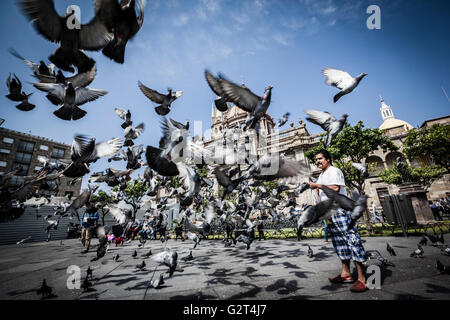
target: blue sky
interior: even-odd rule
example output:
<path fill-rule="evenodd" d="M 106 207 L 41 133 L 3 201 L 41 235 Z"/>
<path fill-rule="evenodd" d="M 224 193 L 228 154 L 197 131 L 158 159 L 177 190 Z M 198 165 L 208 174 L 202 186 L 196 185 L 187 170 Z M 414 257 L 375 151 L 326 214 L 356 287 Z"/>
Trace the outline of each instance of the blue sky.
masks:
<path fill-rule="evenodd" d="M 186 93 L 174 103 L 170 116 L 180 122 L 202 120 L 204 131 L 210 127 L 211 105 L 215 97 L 204 79 L 205 67 L 214 73 L 222 72 L 231 80 L 244 83 L 255 93 L 261 95 L 268 84 L 274 85 L 269 113 L 276 119 L 289 110 L 292 120 L 305 119 L 304 110 L 309 108 L 326 111 L 338 116 L 348 112 L 351 125 L 362 119 L 367 127 L 377 128 L 381 123 L 379 94 L 391 106 L 396 117 L 417 126 L 427 119 L 448 115 L 450 104 L 442 89 L 450 95 L 450 45 L 448 32 L 450 28 L 450 1 L 392 0 L 387 1 L 317 0 L 148 0 L 143 28 L 128 46 L 124 66 L 114 63 L 98 52 L 88 52 L 97 62 L 97 76 L 91 87 L 109 91 L 109 95 L 81 107 L 89 113 L 81 120 L 69 122 L 58 119 L 53 114 L 55 107 L 46 100 L 45 95 L 32 87 L 33 77 L 25 65 L 6 51 L 11 46 L 28 59 L 36 62 L 49 56 L 58 47 L 37 34 L 31 25 L 19 11 L 14 1 L 5 1 L 0 12 L 0 79 L 6 80 L 9 73 L 16 73 L 22 81 L 26 92 L 34 91 L 31 102 L 38 106 L 32 111 L 26 113 L 15 109 L 15 103 L 3 98 L 8 92 L 4 81 L 0 117 L 5 119 L 4 127 L 45 137 L 70 144 L 75 133 L 89 134 L 100 141 L 123 136 L 121 121 L 113 111 L 115 107 L 131 110 L 135 124 L 145 122 L 145 133 L 137 140 L 137 144 L 156 145 L 160 137 L 159 118 L 154 111 L 154 104 L 143 96 L 136 85 L 138 80 L 163 93 L 169 87 Z M 338 89 L 326 85 L 321 71 L 325 66 L 345 70 L 355 76 L 362 72 L 369 74 L 353 93 L 344 97 L 335 105 L 332 100 Z M 87 23 L 93 16 L 92 0 L 57 0 L 57 11 L 62 14 L 69 5 L 78 4 L 82 11 L 82 23 Z M 370 30 L 366 28 L 367 7 L 374 4 L 381 8 L 381 30 Z M 91 166 L 92 172 L 104 169 L 108 162 L 101 161 Z M 306 124 L 310 133 L 319 133 L 320 129 L 311 124 Z"/>

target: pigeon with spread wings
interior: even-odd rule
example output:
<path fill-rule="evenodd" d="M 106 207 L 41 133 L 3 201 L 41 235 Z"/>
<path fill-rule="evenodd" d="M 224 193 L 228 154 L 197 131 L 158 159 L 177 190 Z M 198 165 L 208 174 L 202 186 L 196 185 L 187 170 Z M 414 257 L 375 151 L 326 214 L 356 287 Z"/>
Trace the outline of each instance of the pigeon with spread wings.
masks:
<path fill-rule="evenodd" d="M 163 116 L 167 115 L 170 111 L 171 104 L 176 100 L 183 95 L 184 91 L 178 91 L 174 92 L 169 87 L 167 95 L 165 95 L 147 87 L 139 81 L 138 85 L 143 94 L 149 99 L 153 102 L 161 105 L 155 107 L 156 114 Z"/>
<path fill-rule="evenodd" d="M 146 0 L 122 0 L 119 2 L 116 0 L 95 0 L 94 5 L 96 15 L 103 23 L 106 27 L 108 31 L 112 33 L 114 37 L 103 49 L 102 53 L 107 57 L 118 63 L 123 64 L 125 59 L 125 52 L 128 41 L 136 36 L 143 24 L 144 20 L 144 9 Z M 136 14 L 136 9 L 138 10 L 139 14 Z"/>
<path fill-rule="evenodd" d="M 71 147 L 71 162 L 68 167 L 64 170 L 63 175 L 67 177 L 75 178 L 83 176 L 85 174 L 90 172 L 89 167 L 89 163 L 95 162 L 101 158 L 110 156 L 118 152 L 122 147 L 122 140 L 119 138 L 112 139 L 106 142 L 97 143 L 95 138 L 89 138 L 84 135 L 76 135 Z"/>
<path fill-rule="evenodd" d="M 325 144 L 325 149 L 328 149 L 332 140 L 336 136 L 341 132 L 345 124 L 348 114 L 344 114 L 340 120 L 337 120 L 334 116 L 329 113 L 315 110 L 305 110 L 309 117 L 305 119 L 319 126 L 328 133 Z"/>
<path fill-rule="evenodd" d="M 52 98 L 52 103 L 59 105 L 63 105 L 58 109 L 54 113 L 57 117 L 64 120 L 77 120 L 83 118 L 87 113 L 87 112 L 78 107 L 86 103 L 94 101 L 108 93 L 107 91 L 98 89 L 86 88 L 79 87 L 75 88 L 72 83 L 67 83 L 69 85 L 49 83 L 35 83 L 34 86 L 38 89 L 49 93 Z"/>
<path fill-rule="evenodd" d="M 79 72 L 86 72 L 92 69 L 95 64 L 94 60 L 86 55 L 82 50 L 98 51 L 107 45 L 113 38 L 113 34 L 109 32 L 100 19 L 96 16 L 87 24 L 80 24 L 79 28 L 75 23 L 76 29 L 71 27 L 74 23 L 80 21 L 74 21 L 73 14 L 67 14 L 61 17 L 56 11 L 53 0 L 20 0 L 19 5 L 26 18 L 32 22 L 37 32 L 51 42 L 60 43 L 60 47 L 49 57 L 49 61 L 64 71 L 73 72 L 75 71 L 72 65 L 76 66 Z"/>
<path fill-rule="evenodd" d="M 362 73 L 355 78 L 346 72 L 341 70 L 330 68 L 325 68 L 322 72 L 326 79 L 326 83 L 329 85 L 334 86 L 341 90 L 338 94 L 334 96 L 334 104 L 343 96 L 352 92 L 358 85 L 361 80 L 368 74 Z"/>

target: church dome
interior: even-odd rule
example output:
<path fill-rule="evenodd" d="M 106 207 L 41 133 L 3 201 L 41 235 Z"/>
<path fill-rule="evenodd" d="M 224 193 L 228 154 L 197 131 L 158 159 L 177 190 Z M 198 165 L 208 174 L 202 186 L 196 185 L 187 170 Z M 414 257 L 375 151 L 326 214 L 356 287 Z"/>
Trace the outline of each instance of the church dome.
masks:
<path fill-rule="evenodd" d="M 403 127 L 407 130 L 413 129 L 413 126 L 405 121 L 399 119 L 393 118 L 389 118 L 384 121 L 379 128 L 381 130 L 386 130 L 395 128 L 399 127 Z"/>
<path fill-rule="evenodd" d="M 395 134 L 399 133 L 413 129 L 413 126 L 405 121 L 395 118 L 391 107 L 386 104 L 383 98 L 381 98 L 381 105 L 380 112 L 382 116 L 383 122 L 378 129 L 388 131 Z"/>

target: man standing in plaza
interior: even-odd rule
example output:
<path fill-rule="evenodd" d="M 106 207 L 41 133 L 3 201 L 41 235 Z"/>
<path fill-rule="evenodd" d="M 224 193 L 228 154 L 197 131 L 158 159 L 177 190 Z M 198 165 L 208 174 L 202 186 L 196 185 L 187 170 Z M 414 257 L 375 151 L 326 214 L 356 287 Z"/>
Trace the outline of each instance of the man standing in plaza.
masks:
<path fill-rule="evenodd" d="M 351 220 L 349 213 L 342 209 L 340 207 L 335 214 L 330 218 L 329 230 L 334 248 L 341 261 L 342 267 L 340 275 L 329 279 L 330 282 L 339 284 L 346 283 L 353 283 L 354 281 L 350 272 L 350 260 L 354 260 L 358 273 L 358 277 L 357 281 L 351 288 L 351 292 L 362 292 L 367 290 L 363 263 L 366 260 L 365 255 L 365 251 L 362 245 L 360 236 L 356 227 L 348 228 Z M 326 150 L 321 150 L 315 153 L 316 164 L 322 171 L 316 183 L 309 183 L 311 189 L 314 189 L 320 197 L 320 202 L 327 199 L 326 194 L 321 190 L 324 185 L 331 189 L 344 195 L 346 195 L 344 175 L 341 170 L 333 166 L 330 153 Z"/>
<path fill-rule="evenodd" d="M 85 249 L 81 252 L 83 253 L 87 253 L 89 251 L 90 243 L 92 236 L 93 229 L 95 226 L 96 221 L 99 219 L 99 215 L 95 206 L 93 202 L 89 202 L 87 205 L 86 209 L 82 216 L 81 220 L 82 230 L 81 242 Z"/>

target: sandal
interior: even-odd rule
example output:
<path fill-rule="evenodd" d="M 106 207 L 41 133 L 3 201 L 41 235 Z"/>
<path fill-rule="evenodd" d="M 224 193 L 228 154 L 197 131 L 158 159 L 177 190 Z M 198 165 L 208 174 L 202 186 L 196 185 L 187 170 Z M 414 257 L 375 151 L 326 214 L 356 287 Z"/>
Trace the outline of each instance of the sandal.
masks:
<path fill-rule="evenodd" d="M 329 281 L 332 283 L 353 283 L 354 281 L 352 277 L 350 276 L 341 277 L 341 275 L 336 276 L 338 277 L 333 278 L 329 278 Z"/>

